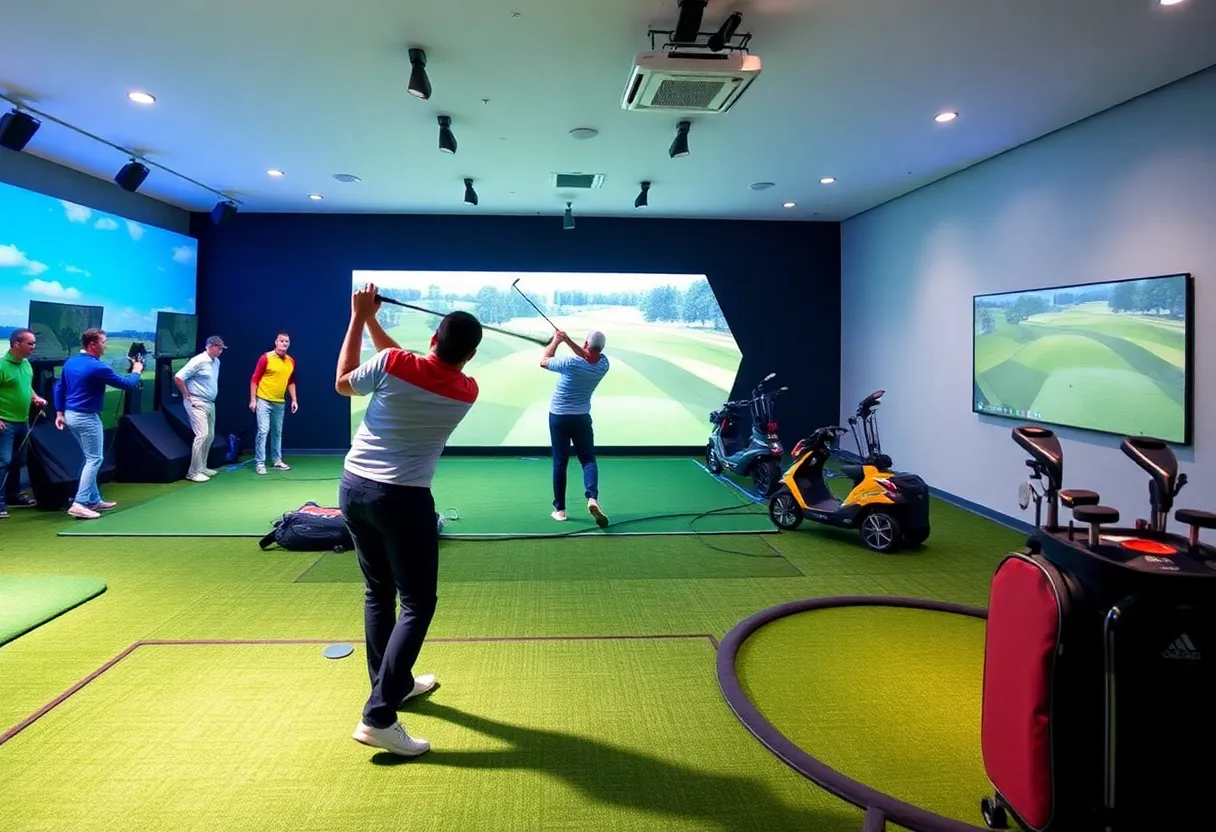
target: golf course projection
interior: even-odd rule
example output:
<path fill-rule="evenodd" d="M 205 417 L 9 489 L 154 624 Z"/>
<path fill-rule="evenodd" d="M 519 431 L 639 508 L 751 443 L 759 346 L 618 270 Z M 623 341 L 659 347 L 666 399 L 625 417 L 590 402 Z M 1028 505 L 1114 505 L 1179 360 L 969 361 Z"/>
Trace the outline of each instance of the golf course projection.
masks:
<path fill-rule="evenodd" d="M 440 314 L 459 309 L 474 313 L 483 324 L 548 340 L 554 330 L 529 303 L 529 299 L 580 346 L 591 330 L 604 331 L 610 368 L 591 401 L 596 446 L 703 446 L 709 431 L 708 415 L 729 396 L 742 357 L 705 275 L 491 272 L 354 271 L 353 286 L 374 282 L 381 294 Z M 507 334 L 485 331 L 480 348 L 464 370 L 479 383 L 479 399 L 452 436 L 448 445 L 470 447 L 549 446 L 548 411 L 558 374 L 539 366 L 544 347 Z M 379 311 L 380 322 L 401 347 L 426 353 L 440 316 L 384 304 Z M 351 432 L 358 429 L 369 400 L 366 396 L 351 398 Z M 363 359 L 375 353 L 370 340 L 364 340 Z M 556 355 L 572 355 L 564 344 Z"/>
<path fill-rule="evenodd" d="M 974 297 L 974 412 L 978 412 L 1123 435 L 1148 435 L 1178 444 L 1188 440 L 1187 394 L 1190 377 L 1187 359 L 1190 287 L 1189 274 Z"/>

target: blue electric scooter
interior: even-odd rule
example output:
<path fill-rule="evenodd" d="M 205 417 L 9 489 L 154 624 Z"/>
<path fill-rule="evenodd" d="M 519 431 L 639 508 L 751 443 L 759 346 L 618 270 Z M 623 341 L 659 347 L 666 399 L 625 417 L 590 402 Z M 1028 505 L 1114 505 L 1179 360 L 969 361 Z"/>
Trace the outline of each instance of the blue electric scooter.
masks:
<path fill-rule="evenodd" d="M 783 447 L 776 433 L 778 426 L 773 413 L 773 399 L 789 389 L 784 386 L 776 390 L 764 390 L 764 385 L 776 376 L 771 372 L 754 388 L 750 399 L 726 402 L 721 409 L 711 413 L 709 418 L 713 426 L 706 448 L 706 468 L 713 474 L 720 474 L 724 469 L 741 476 L 751 476 L 758 496 L 767 498 L 780 486 Z M 750 417 L 750 424 L 744 424 L 745 417 Z"/>

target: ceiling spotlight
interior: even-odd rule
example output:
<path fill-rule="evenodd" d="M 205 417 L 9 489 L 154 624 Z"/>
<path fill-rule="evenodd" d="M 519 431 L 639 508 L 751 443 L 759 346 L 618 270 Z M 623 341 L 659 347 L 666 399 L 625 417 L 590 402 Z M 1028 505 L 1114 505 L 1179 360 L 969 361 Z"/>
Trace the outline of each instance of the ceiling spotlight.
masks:
<path fill-rule="evenodd" d="M 754 191 L 759 191 L 766 190 L 775 186 L 775 183 L 769 182 L 754 182 L 747 187 Z"/>
<path fill-rule="evenodd" d="M 783 203 L 783 207 L 788 209 L 796 207 L 796 203 L 791 201 L 790 201 Z"/>
<path fill-rule="evenodd" d="M 820 179 L 820 183 L 825 185 L 832 184 L 836 181 L 834 177 L 824 177 Z"/>
<path fill-rule="evenodd" d="M 736 11 L 730 15 L 722 25 L 717 32 L 710 36 L 707 43 L 708 47 L 715 52 L 722 51 L 733 37 L 742 19 L 742 15 Z"/>
<path fill-rule="evenodd" d="M 115 182 L 126 191 L 133 192 L 137 191 L 149 174 L 149 168 L 133 159 L 123 166 L 115 177 Z"/>
<path fill-rule="evenodd" d="M 593 128 L 582 127 L 573 129 L 568 133 L 571 137 L 577 140 L 587 140 L 595 137 L 598 135 L 598 131 Z"/>
<path fill-rule="evenodd" d="M 148 93 L 140 91 L 133 91 L 128 94 L 128 99 L 138 104 L 149 105 L 155 103 L 155 97 Z"/>
<path fill-rule="evenodd" d="M 939 123 L 947 123 L 955 120 L 958 116 L 958 112 L 946 111 L 948 112 L 943 112 L 935 116 L 935 121 Z"/>
<path fill-rule="evenodd" d="M 439 149 L 443 152 L 455 154 L 457 150 L 457 144 L 456 139 L 451 129 L 451 118 L 448 116 L 438 116 L 439 132 Z"/>
<path fill-rule="evenodd" d="M 284 176 L 284 172 L 280 170 L 276 169 L 268 169 L 266 172 L 269 176 L 274 177 L 280 177 Z"/>
<path fill-rule="evenodd" d="M 465 178 L 464 181 L 465 186 L 464 199 L 463 198 L 464 204 L 475 206 L 479 204 L 478 196 L 473 187 L 473 179 L 469 178 Z"/>
<path fill-rule="evenodd" d="M 563 224 L 563 230 L 573 230 L 575 227 L 575 222 L 572 213 L 572 203 L 567 201 L 567 207 L 564 215 Z"/>
<path fill-rule="evenodd" d="M 1159 0 L 1160 5 L 1166 6 L 1170 6 L 1180 4 L 1184 0 Z"/>
<path fill-rule="evenodd" d="M 14 109 L 0 117 L 0 147 L 18 152 L 23 150 L 41 126 L 40 120 L 26 113 Z"/>
<path fill-rule="evenodd" d="M 344 183 L 356 183 L 361 181 L 360 177 L 352 174 L 342 173 L 332 175 L 336 181 Z"/>
<path fill-rule="evenodd" d="M 642 208 L 648 206 L 648 192 L 651 185 L 651 181 L 642 181 L 640 184 L 641 189 L 635 200 L 634 205 L 635 208 Z"/>
<path fill-rule="evenodd" d="M 419 48 L 411 48 L 407 51 L 412 69 L 408 86 L 408 91 L 413 95 L 424 100 L 429 99 L 432 93 L 432 87 L 426 71 L 426 52 Z"/>
<path fill-rule="evenodd" d="M 318 201 L 325 199 L 322 195 L 314 193 L 308 195 L 309 200 Z"/>
<path fill-rule="evenodd" d="M 689 155 L 688 134 L 692 123 L 688 121 L 682 121 L 678 123 L 677 134 L 669 149 L 669 157 L 674 158 L 683 157 Z"/>

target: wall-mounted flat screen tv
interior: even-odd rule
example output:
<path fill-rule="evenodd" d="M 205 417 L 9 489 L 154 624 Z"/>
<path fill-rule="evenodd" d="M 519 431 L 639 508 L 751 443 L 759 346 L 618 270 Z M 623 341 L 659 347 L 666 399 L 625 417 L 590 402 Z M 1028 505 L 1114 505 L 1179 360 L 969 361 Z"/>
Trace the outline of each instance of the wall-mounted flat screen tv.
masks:
<path fill-rule="evenodd" d="M 973 302 L 973 412 L 989 415 L 1120 435 L 1146 435 L 1185 446 L 1192 442 L 1193 358 L 1193 282 L 1190 273 L 1152 277 L 975 296 Z"/>

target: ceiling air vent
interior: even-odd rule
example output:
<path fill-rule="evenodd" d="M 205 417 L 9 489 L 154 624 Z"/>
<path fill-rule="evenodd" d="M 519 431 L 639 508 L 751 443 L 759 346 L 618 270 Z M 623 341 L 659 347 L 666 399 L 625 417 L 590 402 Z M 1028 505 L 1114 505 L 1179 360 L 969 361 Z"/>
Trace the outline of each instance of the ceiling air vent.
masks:
<path fill-rule="evenodd" d="M 558 189 L 593 189 L 602 187 L 604 179 L 604 174 L 564 173 L 552 173 L 551 178 L 553 186 Z"/>

